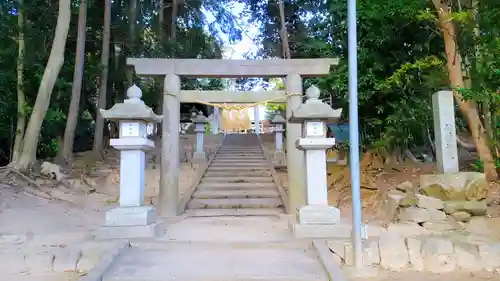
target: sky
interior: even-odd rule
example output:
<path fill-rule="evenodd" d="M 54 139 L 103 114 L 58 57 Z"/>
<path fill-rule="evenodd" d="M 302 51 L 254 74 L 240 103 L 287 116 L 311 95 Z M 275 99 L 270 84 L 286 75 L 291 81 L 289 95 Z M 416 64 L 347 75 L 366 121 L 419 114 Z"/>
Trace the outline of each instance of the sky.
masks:
<path fill-rule="evenodd" d="M 232 14 L 234 15 L 234 19 L 238 21 L 239 25 L 244 28 L 244 32 L 242 34 L 242 40 L 234 44 L 230 44 L 227 36 L 221 33 L 220 36 L 224 41 L 224 45 L 225 49 L 223 56 L 224 59 L 244 59 L 244 54 L 250 52 L 255 52 L 258 50 L 259 46 L 254 42 L 253 38 L 257 37 L 259 31 L 257 26 L 249 24 L 247 24 L 245 18 L 241 19 L 241 15 L 244 8 L 244 3 L 233 3 L 231 9 Z M 265 111 L 265 106 L 259 106 L 259 119 L 264 120 L 266 109 Z M 215 21 L 215 17 L 209 12 L 205 12 L 206 17 L 210 22 Z M 249 108 L 250 119 L 254 122 L 254 108 Z"/>

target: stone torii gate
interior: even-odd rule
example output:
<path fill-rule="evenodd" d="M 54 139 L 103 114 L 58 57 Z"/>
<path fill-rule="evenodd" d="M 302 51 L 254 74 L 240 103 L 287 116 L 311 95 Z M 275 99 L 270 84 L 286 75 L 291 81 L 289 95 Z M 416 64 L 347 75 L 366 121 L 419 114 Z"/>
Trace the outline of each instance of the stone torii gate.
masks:
<path fill-rule="evenodd" d="M 331 65 L 338 65 L 338 59 L 291 59 L 245 60 L 191 59 L 164 59 L 142 58 L 127 58 L 127 65 L 133 66 L 137 75 L 150 76 L 165 76 L 163 105 L 162 142 L 161 177 L 158 204 L 158 211 L 161 216 L 170 217 L 178 215 L 178 203 L 179 195 L 178 184 L 180 167 L 179 152 L 180 103 L 202 101 L 216 103 L 251 103 L 266 100 L 274 100 L 280 97 L 287 102 L 287 120 L 291 117 L 292 111 L 302 103 L 301 95 L 303 91 L 302 78 L 324 76 L 328 75 Z M 193 91 L 185 91 L 181 90 L 180 76 L 199 78 L 215 78 L 286 77 L 286 91 L 253 92 Z M 306 192 L 305 165 L 304 153 L 295 147 L 295 141 L 301 137 L 301 124 L 287 123 L 286 141 L 289 190 L 289 209 L 293 212 L 306 204 Z"/>

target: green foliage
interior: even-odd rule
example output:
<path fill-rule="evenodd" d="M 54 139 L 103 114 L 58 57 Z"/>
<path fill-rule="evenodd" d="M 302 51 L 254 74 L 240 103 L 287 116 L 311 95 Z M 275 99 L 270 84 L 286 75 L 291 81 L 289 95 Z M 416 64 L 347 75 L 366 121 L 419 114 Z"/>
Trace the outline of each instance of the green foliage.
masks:
<path fill-rule="evenodd" d="M 171 4 L 164 9 L 165 26 L 159 29 L 157 2 L 149 0 L 140 1 L 137 17 L 138 21 L 134 37 L 135 45 L 129 37 L 129 12 L 128 1 L 112 1 L 111 50 L 109 65 L 107 104 L 108 108 L 125 98 L 126 86 L 125 54 L 143 57 L 220 58 L 222 54 L 221 30 L 232 43 L 241 39 L 241 29 L 230 14 L 231 0 L 185 2 L 179 10 L 176 40 L 169 40 L 171 19 Z M 26 95 L 26 106 L 25 111 L 28 117 L 31 113 L 51 48 L 57 19 L 57 1 L 34 0 L 25 2 L 23 9 L 26 21 L 24 32 L 26 42 L 24 91 Z M 18 24 L 17 13 L 19 9 L 17 1 L 7 0 L 0 3 L 0 149 L 9 154 L 14 140 L 17 112 L 16 77 Z M 102 43 L 104 1 L 88 1 L 85 60 L 78 125 L 76 131 L 74 150 L 80 151 L 89 149 L 93 140 L 94 122 L 97 113 L 96 104 L 99 94 L 101 68 L 100 64 Z M 60 148 L 58 140 L 62 140 L 71 96 L 76 48 L 78 5 L 76 1 L 72 7 L 72 19 L 66 46 L 65 62 L 56 81 L 48 111 L 44 119 L 37 153 L 40 158 L 55 156 Z M 135 81 L 143 91 L 143 98 L 148 105 L 158 110 L 162 85 L 157 79 L 133 77 Z M 183 89 L 221 89 L 222 85 L 220 79 L 183 79 Z M 205 13 L 211 13 L 216 20 L 210 22 Z M 115 45 L 122 50 L 120 54 L 115 53 Z"/>

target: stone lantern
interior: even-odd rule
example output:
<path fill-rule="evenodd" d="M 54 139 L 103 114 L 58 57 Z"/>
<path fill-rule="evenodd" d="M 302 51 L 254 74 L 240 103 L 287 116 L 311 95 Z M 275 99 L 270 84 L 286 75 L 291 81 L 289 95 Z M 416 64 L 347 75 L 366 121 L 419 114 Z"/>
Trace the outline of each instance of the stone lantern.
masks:
<path fill-rule="evenodd" d="M 145 105 L 141 99 L 142 91 L 135 84 L 127 90 L 127 99 L 122 103 L 115 104 L 110 110 L 99 109 L 102 117 L 119 123 L 119 138 L 110 140 L 110 145 L 120 151 L 120 190 L 119 207 L 106 212 L 106 223 L 99 234 L 107 238 L 119 238 L 152 237 L 161 231 L 159 225 L 156 221 L 156 211 L 154 206 L 144 206 L 144 179 L 145 167 L 147 160 L 145 152 L 154 149 L 154 142 L 148 138 L 148 123 L 160 123 L 163 117 L 155 114 L 151 108 Z"/>
<path fill-rule="evenodd" d="M 274 158 L 275 162 L 279 164 L 283 163 L 286 159 L 285 154 L 283 150 L 283 134 L 285 130 L 284 125 L 287 121 L 278 113 L 277 112 L 271 122 L 274 126 L 275 138 L 275 145 Z"/>
<path fill-rule="evenodd" d="M 204 113 L 200 111 L 197 115 L 194 111 L 192 114 L 192 121 L 195 125 L 196 139 L 196 149 L 193 155 L 193 160 L 197 162 L 204 161 L 206 160 L 206 155 L 204 149 L 204 143 L 205 125 L 210 121 L 202 114 Z"/>
<path fill-rule="evenodd" d="M 312 86 L 306 90 L 307 100 L 292 112 L 289 122 L 302 124 L 302 137 L 296 140 L 296 147 L 301 150 L 305 151 L 306 167 L 306 173 L 307 205 L 300 208 L 297 212 L 297 224 L 292 225 L 292 229 L 297 237 L 314 237 L 318 238 L 323 237 L 350 236 L 350 228 L 339 224 L 340 220 L 340 213 L 339 209 L 328 205 L 326 155 L 326 150 L 335 144 L 335 138 L 327 138 L 327 130 L 326 123 L 339 120 L 343 109 L 332 109 L 328 104 L 324 103 L 319 99 L 320 95 L 319 88 Z"/>

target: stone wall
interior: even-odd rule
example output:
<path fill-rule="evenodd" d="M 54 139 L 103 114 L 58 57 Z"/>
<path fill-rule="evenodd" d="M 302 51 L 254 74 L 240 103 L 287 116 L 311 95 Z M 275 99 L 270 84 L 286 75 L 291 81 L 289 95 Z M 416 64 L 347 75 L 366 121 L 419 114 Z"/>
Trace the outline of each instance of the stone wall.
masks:
<path fill-rule="evenodd" d="M 422 175 L 418 184 L 403 182 L 389 191 L 385 199 L 384 210 L 391 221 L 384 227 L 379 224 L 371 223 L 367 224 L 368 239 L 363 241 L 363 261 L 366 266 L 378 266 L 383 269 L 393 271 L 413 270 L 437 273 L 458 270 L 469 272 L 484 270 L 492 271 L 500 269 L 500 251 L 499 234 L 487 228 L 498 222 L 487 216 L 487 202 L 486 198 L 488 186 L 484 174 L 471 172 L 432 175 Z M 328 243 L 338 261 L 346 265 L 353 265 L 352 246 L 349 242 L 332 240 Z"/>

